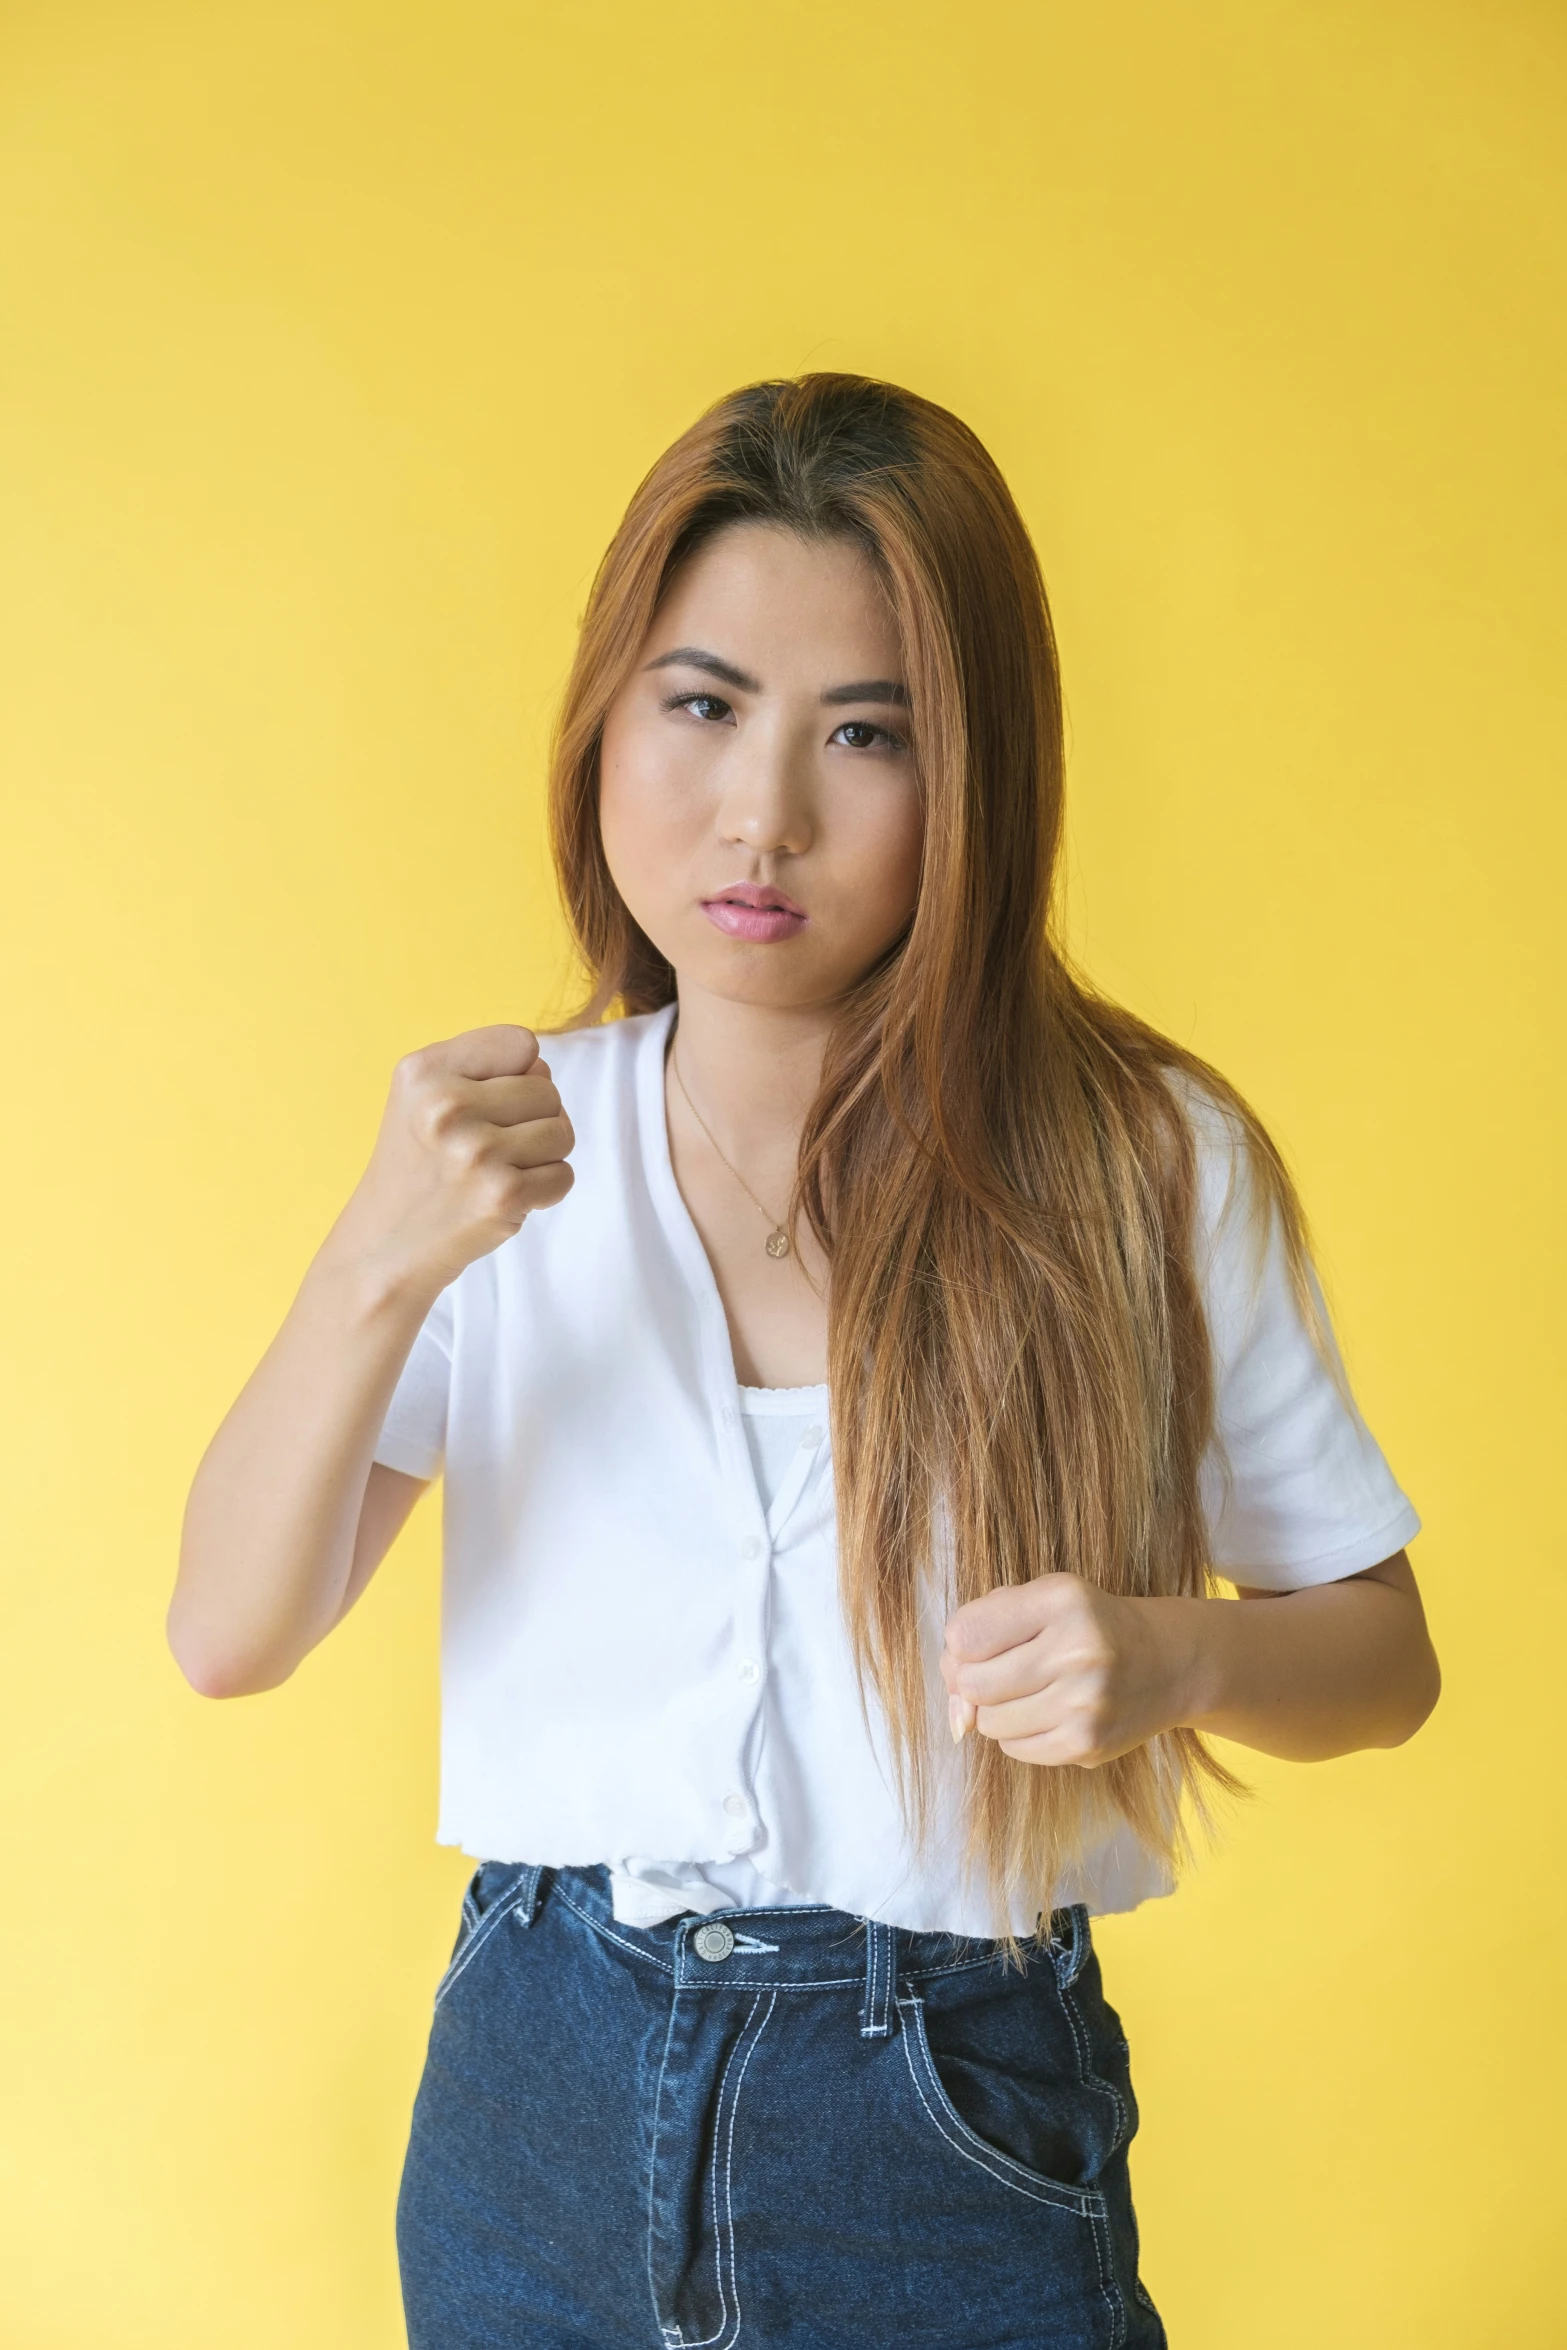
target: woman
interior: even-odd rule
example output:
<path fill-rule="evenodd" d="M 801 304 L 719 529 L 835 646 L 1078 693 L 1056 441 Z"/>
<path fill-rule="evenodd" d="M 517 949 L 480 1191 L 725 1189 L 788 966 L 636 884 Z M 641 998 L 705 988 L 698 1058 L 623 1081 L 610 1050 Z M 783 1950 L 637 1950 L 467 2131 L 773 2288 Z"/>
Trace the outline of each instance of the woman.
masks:
<path fill-rule="evenodd" d="M 1404 1546 L 1419 1524 L 1347 1395 L 1282 1163 L 1252 1114 L 1217 1073 L 1093 993 L 1069 970 L 1048 919 L 1062 815 L 1061 699 L 1047 606 L 1028 534 L 987 453 L 947 412 L 887 385 L 827 374 L 737 392 L 677 441 L 640 487 L 595 582 L 559 730 L 551 793 L 557 868 L 592 990 L 581 1023 L 548 1041 L 498 1026 L 427 1048 L 399 1066 L 373 1159 L 195 1480 L 170 1629 L 196 1687 L 229 1695 L 277 1685 L 350 1608 L 429 1480 L 446 1474 L 442 1836 L 479 1860 L 437 2007 L 399 2205 L 405 2299 L 414 2350 L 476 2346 L 1146 2346 L 1165 2338 L 1138 2274 L 1126 2155 L 1136 2116 L 1119 2024 L 1101 1993 L 1088 1918 L 1170 1889 L 1187 1813 L 1229 1780 L 1203 1733 L 1302 1760 L 1403 1741 L 1435 1702 L 1437 1675 Z"/>

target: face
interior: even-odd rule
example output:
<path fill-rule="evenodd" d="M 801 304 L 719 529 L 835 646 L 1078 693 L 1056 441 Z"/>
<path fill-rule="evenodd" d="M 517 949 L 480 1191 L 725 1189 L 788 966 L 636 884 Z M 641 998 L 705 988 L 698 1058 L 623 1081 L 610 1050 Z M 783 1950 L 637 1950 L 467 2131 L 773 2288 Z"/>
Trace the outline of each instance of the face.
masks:
<path fill-rule="evenodd" d="M 632 675 L 606 716 L 601 757 L 600 825 L 609 870 L 631 913 L 687 986 L 781 1010 L 828 1010 L 874 965 L 905 929 L 917 899 L 923 826 L 895 620 L 869 561 L 852 541 L 809 542 L 769 525 L 729 526 L 697 551 L 670 583 Z"/>

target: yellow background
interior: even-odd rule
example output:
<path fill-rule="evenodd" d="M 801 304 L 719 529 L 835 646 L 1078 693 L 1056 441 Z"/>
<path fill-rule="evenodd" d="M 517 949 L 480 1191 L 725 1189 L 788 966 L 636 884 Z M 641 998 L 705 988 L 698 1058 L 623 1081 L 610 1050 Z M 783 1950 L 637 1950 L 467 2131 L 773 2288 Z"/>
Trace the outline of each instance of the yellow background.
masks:
<path fill-rule="evenodd" d="M 426 1510 L 345 1632 L 280 1694 L 218 1708 L 184 1691 L 160 1628 L 188 1473 L 363 1159 L 392 1058 L 431 1036 L 560 1004 L 566 968 L 541 853 L 541 752 L 592 565 L 640 471 L 704 403 L 740 380 L 817 365 L 883 373 L 952 405 L 989 441 L 1038 535 L 1062 635 L 1072 737 L 1071 923 L 1094 972 L 1249 1089 L 1299 1169 L 1363 1407 L 1429 1522 L 1416 1554 L 1449 1675 L 1445 1701 L 1414 1747 L 1310 1770 L 1257 1766 L 1258 1796 L 1180 1898 L 1101 1930 L 1146 2112 L 1136 2163 L 1148 2275 L 1179 2350 L 1527 2350 L 1563 2339 L 1562 2179 L 1559 1069 L 1567 20 L 1542 0 L 660 0 L 9 2 L 0 13 L 0 748 L 4 761 L 4 1568 L 0 2345 L 12 2350 L 390 2350 L 401 2341 L 391 2223 L 403 2132 L 464 1864 L 433 1849 L 436 1525 Z"/>

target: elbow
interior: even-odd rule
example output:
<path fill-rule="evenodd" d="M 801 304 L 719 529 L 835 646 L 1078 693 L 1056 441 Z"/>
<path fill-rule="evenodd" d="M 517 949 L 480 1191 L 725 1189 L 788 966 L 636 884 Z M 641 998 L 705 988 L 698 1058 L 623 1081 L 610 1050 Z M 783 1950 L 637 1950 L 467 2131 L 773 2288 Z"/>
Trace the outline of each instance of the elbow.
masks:
<path fill-rule="evenodd" d="M 1442 1680 L 1440 1664 L 1428 1639 L 1412 1673 L 1400 1715 L 1384 1742 L 1389 1748 L 1405 1745 L 1431 1716 L 1441 1694 Z"/>
<path fill-rule="evenodd" d="M 281 1685 L 293 1670 L 292 1662 L 279 1669 L 273 1661 L 245 1653 L 233 1643 L 214 1638 L 209 1629 L 191 1621 L 176 1599 L 169 1609 L 165 1631 L 169 1648 L 185 1681 L 197 1695 L 211 1699 L 226 1699 L 259 1694 Z"/>

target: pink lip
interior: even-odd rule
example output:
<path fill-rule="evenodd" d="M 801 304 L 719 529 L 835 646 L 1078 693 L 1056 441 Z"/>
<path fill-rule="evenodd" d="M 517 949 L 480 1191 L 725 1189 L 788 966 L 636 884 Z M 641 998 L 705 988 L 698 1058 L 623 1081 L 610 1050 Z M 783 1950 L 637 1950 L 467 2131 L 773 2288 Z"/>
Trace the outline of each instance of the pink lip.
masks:
<path fill-rule="evenodd" d="M 749 943 L 774 943 L 797 935 L 808 919 L 805 913 L 779 890 L 751 884 L 738 884 L 701 903 L 708 920 L 726 934 Z"/>

